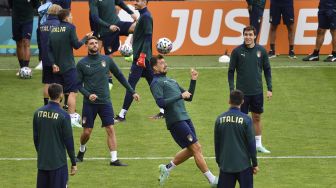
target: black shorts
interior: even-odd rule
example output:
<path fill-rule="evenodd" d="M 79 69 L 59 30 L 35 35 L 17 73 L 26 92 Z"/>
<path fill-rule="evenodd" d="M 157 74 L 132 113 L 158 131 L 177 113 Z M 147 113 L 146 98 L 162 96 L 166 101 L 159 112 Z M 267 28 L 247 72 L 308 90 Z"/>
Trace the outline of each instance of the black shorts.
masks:
<path fill-rule="evenodd" d="M 103 104 L 99 104 L 83 103 L 82 116 L 82 121 L 83 127 L 88 128 L 93 128 L 95 119 L 96 119 L 97 114 L 98 114 L 102 122 L 102 127 L 108 126 L 110 125 L 114 125 L 114 113 L 112 105 L 112 103 Z"/>
<path fill-rule="evenodd" d="M 45 84 L 49 84 L 54 83 L 56 82 L 54 76 L 56 75 L 54 75 L 52 66 L 43 66 L 42 73 L 42 83 Z"/>
<path fill-rule="evenodd" d="M 236 182 L 239 181 L 240 187 L 243 188 L 253 188 L 253 169 L 250 167 L 240 172 L 235 173 L 231 173 L 223 172 L 221 169 L 220 172 L 218 184 L 218 187 L 221 188 L 235 188 Z"/>
<path fill-rule="evenodd" d="M 22 23 L 18 22 L 13 19 L 12 22 L 12 28 L 13 40 L 18 41 L 22 40 L 23 39 L 28 39 L 30 40 L 32 36 L 33 24 L 33 20 Z"/>
<path fill-rule="evenodd" d="M 95 23 L 93 20 L 92 16 L 89 14 L 89 22 L 91 31 L 93 32 L 93 36 L 97 37 L 100 41 L 101 39 L 101 37 L 99 33 L 99 24 Z"/>
<path fill-rule="evenodd" d="M 173 124 L 169 129 L 171 134 L 175 141 L 182 149 L 187 147 L 194 143 L 196 143 L 198 140 L 196 136 L 196 133 L 192 122 L 189 118 L 189 120 L 180 121 Z"/>
<path fill-rule="evenodd" d="M 280 23 L 281 17 L 282 17 L 284 25 L 290 25 L 294 23 L 294 7 L 292 6 L 278 6 L 271 3 L 270 10 L 270 15 L 269 22 L 273 25 L 279 25 Z"/>
<path fill-rule="evenodd" d="M 103 34 L 102 38 L 103 42 L 104 52 L 105 50 L 105 55 L 109 55 L 113 53 L 119 49 L 120 43 L 119 36 L 128 36 L 129 32 L 128 34 L 129 29 L 133 23 L 134 22 L 127 22 L 119 21 L 116 25 L 121 29 L 114 32 L 110 32 Z"/>
<path fill-rule="evenodd" d="M 241 106 L 241 110 L 243 113 L 248 114 L 249 111 L 260 114 L 263 113 L 263 101 L 264 103 L 263 93 L 260 94 L 247 96 L 244 96 L 244 102 Z"/>
<path fill-rule="evenodd" d="M 68 176 L 68 170 L 67 165 L 64 166 L 59 168 L 55 170 L 38 170 L 37 181 L 37 188 L 47 188 L 45 187 L 52 188 L 64 188 L 67 186 Z"/>
<path fill-rule="evenodd" d="M 61 84 L 63 87 L 63 92 L 66 93 L 74 92 L 78 92 L 79 86 L 80 86 L 78 80 L 77 76 L 77 72 L 76 68 L 73 68 L 69 70 L 62 74 L 55 74 L 55 82 Z"/>
<path fill-rule="evenodd" d="M 322 29 L 336 29 L 336 11 L 332 10 L 328 9 L 330 10 L 319 10 L 318 13 L 318 27 Z"/>

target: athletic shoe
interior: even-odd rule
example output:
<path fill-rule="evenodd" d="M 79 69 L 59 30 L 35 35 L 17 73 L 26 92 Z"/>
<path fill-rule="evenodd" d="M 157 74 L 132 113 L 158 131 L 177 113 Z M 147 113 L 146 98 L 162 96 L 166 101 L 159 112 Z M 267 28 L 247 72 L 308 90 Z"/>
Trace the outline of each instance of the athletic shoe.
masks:
<path fill-rule="evenodd" d="M 218 178 L 216 175 L 214 182 L 210 183 L 211 187 L 212 188 L 217 188 L 218 182 Z"/>
<path fill-rule="evenodd" d="M 42 70 L 43 69 L 42 60 L 41 60 L 37 66 L 36 65 L 35 70 Z"/>
<path fill-rule="evenodd" d="M 117 123 L 123 122 L 127 120 L 126 119 L 125 117 L 123 118 L 118 115 L 114 118 L 114 122 Z"/>
<path fill-rule="evenodd" d="M 288 56 L 290 59 L 296 59 L 297 58 L 293 50 L 290 50 Z"/>
<path fill-rule="evenodd" d="M 326 62 L 336 62 L 336 57 L 332 55 L 330 55 L 324 60 L 322 61 Z"/>
<path fill-rule="evenodd" d="M 110 166 L 127 166 L 129 165 L 122 163 L 118 158 L 118 160 L 111 162 L 110 161 Z"/>
<path fill-rule="evenodd" d="M 273 58 L 277 57 L 275 53 L 275 51 L 271 50 L 270 50 L 268 54 L 268 56 L 270 59 Z"/>
<path fill-rule="evenodd" d="M 19 70 L 16 74 L 16 76 L 20 76 L 20 68 Z"/>
<path fill-rule="evenodd" d="M 109 90 L 112 90 L 113 84 L 111 83 L 109 83 Z"/>
<path fill-rule="evenodd" d="M 311 54 L 307 56 L 302 59 L 302 61 L 319 61 L 319 55 L 317 55 Z"/>
<path fill-rule="evenodd" d="M 129 62 L 133 62 L 133 55 L 132 55 L 128 57 L 123 58 L 125 59 L 125 61 Z"/>
<path fill-rule="evenodd" d="M 159 179 L 159 184 L 162 186 L 168 178 L 169 177 L 169 173 L 165 165 L 164 164 L 160 164 L 162 165 L 159 165 L 159 170 L 160 174 Z"/>
<path fill-rule="evenodd" d="M 86 147 L 84 152 L 78 151 L 77 157 L 76 158 L 76 162 L 83 162 L 84 155 L 87 150 L 87 147 Z"/>
<path fill-rule="evenodd" d="M 257 152 L 259 152 L 267 154 L 272 153 L 264 147 L 262 146 L 259 147 L 256 147 Z"/>
<path fill-rule="evenodd" d="M 153 119 L 163 119 L 164 117 L 164 113 L 159 112 L 159 113 L 148 118 Z"/>

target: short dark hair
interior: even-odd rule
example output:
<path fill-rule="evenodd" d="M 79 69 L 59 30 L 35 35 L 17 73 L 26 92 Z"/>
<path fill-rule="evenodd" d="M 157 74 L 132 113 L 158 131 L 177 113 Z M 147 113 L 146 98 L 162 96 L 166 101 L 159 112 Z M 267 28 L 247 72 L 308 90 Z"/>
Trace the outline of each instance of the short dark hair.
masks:
<path fill-rule="evenodd" d="M 160 54 L 156 55 L 158 56 L 152 56 L 152 58 L 150 60 L 150 64 L 152 68 L 155 66 L 156 66 L 158 60 L 164 59 L 164 57 Z"/>
<path fill-rule="evenodd" d="M 59 11 L 58 14 L 58 18 L 61 22 L 62 21 L 67 17 L 70 15 L 70 11 L 67 9 L 63 9 Z"/>
<path fill-rule="evenodd" d="M 50 84 L 48 88 L 48 93 L 51 100 L 55 100 L 59 98 L 63 92 L 63 88 L 62 85 L 54 83 L 52 84 Z"/>
<path fill-rule="evenodd" d="M 242 104 L 244 97 L 244 95 L 242 91 L 238 90 L 234 90 L 230 92 L 230 104 L 234 105 L 238 105 L 237 106 Z"/>
<path fill-rule="evenodd" d="M 98 38 L 95 36 L 90 36 L 90 38 L 89 36 L 85 42 L 85 44 L 88 44 L 88 41 L 94 39 L 98 41 Z"/>
<path fill-rule="evenodd" d="M 255 27 L 251 25 L 252 26 L 248 26 L 243 29 L 243 34 L 247 31 L 253 31 L 254 35 L 256 35 L 256 28 Z"/>

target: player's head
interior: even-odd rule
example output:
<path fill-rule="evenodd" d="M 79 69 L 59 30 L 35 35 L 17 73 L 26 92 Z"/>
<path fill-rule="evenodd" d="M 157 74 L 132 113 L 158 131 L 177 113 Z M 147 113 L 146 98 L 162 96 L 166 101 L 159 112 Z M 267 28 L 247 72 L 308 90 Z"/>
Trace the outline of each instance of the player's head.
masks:
<path fill-rule="evenodd" d="M 159 54 L 160 55 L 154 56 L 150 59 L 150 64 L 155 74 L 166 74 L 168 70 L 168 67 L 165 61 L 163 56 Z"/>
<path fill-rule="evenodd" d="M 50 84 L 48 88 L 48 92 L 50 99 L 50 100 L 55 101 L 62 101 L 63 97 L 63 88 L 60 84 L 52 83 L 54 84 Z"/>
<path fill-rule="evenodd" d="M 136 10 L 140 10 L 146 7 L 148 3 L 148 0 L 135 0 L 134 6 Z"/>
<path fill-rule="evenodd" d="M 58 15 L 58 12 L 63 9 L 62 8 L 61 6 L 56 4 L 52 4 L 48 9 L 47 14 L 50 15 Z"/>
<path fill-rule="evenodd" d="M 248 26 L 244 28 L 243 31 L 244 41 L 245 45 L 253 45 L 255 43 L 256 35 L 256 29 L 252 26 Z"/>
<path fill-rule="evenodd" d="M 67 9 L 63 9 L 58 12 L 58 17 L 60 21 L 64 21 L 67 22 L 72 23 L 72 16 L 71 12 Z"/>
<path fill-rule="evenodd" d="M 242 91 L 238 90 L 234 90 L 230 92 L 230 98 L 229 103 L 233 106 L 237 106 L 241 107 L 240 106 L 244 101 L 244 95 Z"/>
<path fill-rule="evenodd" d="M 85 43 L 87 45 L 89 54 L 97 54 L 99 50 L 98 42 L 98 38 L 94 36 L 90 36 Z"/>

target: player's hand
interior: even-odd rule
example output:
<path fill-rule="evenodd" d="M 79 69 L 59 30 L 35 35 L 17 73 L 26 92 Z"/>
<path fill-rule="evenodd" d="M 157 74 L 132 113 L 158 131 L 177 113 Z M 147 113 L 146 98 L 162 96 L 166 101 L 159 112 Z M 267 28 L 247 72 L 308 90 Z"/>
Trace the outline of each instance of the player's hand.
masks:
<path fill-rule="evenodd" d="M 188 91 L 186 91 L 181 94 L 181 95 L 183 99 L 189 99 L 192 94 Z"/>
<path fill-rule="evenodd" d="M 77 170 L 77 166 L 72 166 L 71 169 L 70 175 L 73 176 L 76 174 Z"/>
<path fill-rule="evenodd" d="M 135 23 L 137 21 L 138 17 L 137 18 L 136 14 L 132 13 L 134 14 L 131 14 L 131 16 Z"/>
<path fill-rule="evenodd" d="M 90 37 L 93 36 L 93 31 L 92 31 L 88 33 L 87 32 L 86 37 Z"/>
<path fill-rule="evenodd" d="M 272 96 L 272 91 L 267 91 L 267 100 L 271 100 Z"/>
<path fill-rule="evenodd" d="M 90 94 L 89 99 L 89 100 L 93 102 L 98 98 L 96 94 Z"/>
<path fill-rule="evenodd" d="M 135 101 L 139 101 L 140 99 L 140 95 L 136 93 L 133 94 L 133 98 Z"/>
<path fill-rule="evenodd" d="M 114 32 L 118 30 L 120 31 L 120 28 L 119 27 L 115 25 L 112 25 L 108 28 L 113 32 Z"/>
<path fill-rule="evenodd" d="M 253 168 L 253 174 L 256 175 L 259 170 L 258 166 L 254 167 Z"/>
<path fill-rule="evenodd" d="M 136 64 L 137 64 L 137 66 L 144 68 L 146 67 L 145 62 L 146 54 L 142 52 L 141 52 Z"/>
<path fill-rule="evenodd" d="M 55 65 L 52 66 L 53 69 L 53 73 L 58 73 L 60 71 L 59 66 Z"/>
<path fill-rule="evenodd" d="M 198 72 L 193 68 L 192 67 L 190 71 L 191 75 L 191 79 L 193 80 L 197 80 L 198 76 Z"/>

